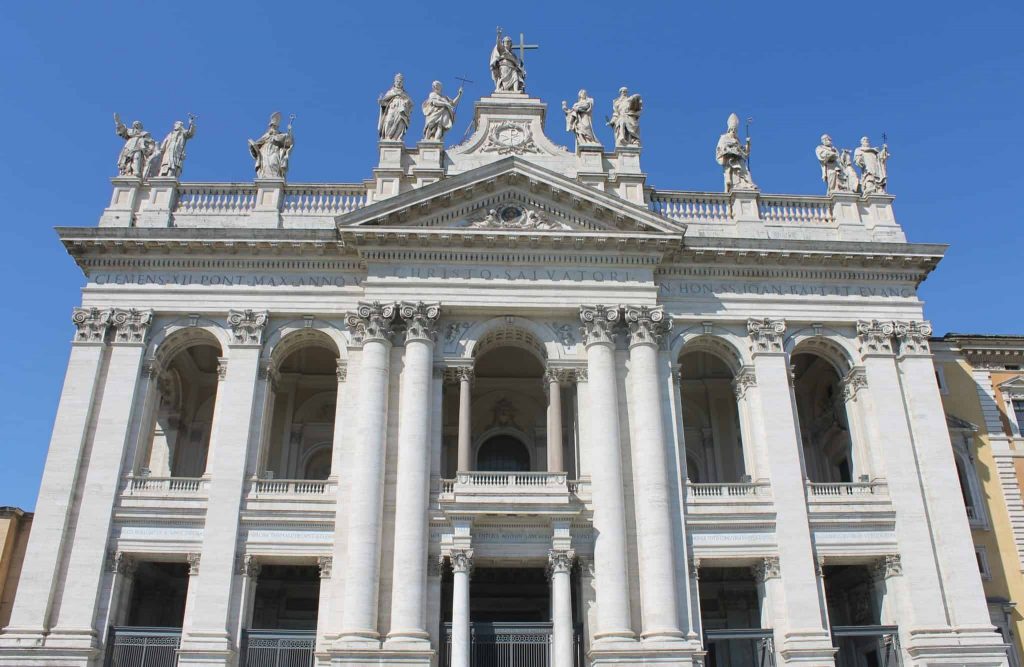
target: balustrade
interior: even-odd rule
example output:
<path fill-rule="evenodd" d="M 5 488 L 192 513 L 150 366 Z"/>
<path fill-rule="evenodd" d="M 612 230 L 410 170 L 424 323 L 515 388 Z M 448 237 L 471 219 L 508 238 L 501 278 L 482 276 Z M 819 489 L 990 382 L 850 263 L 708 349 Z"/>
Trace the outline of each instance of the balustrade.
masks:
<path fill-rule="evenodd" d="M 563 472 L 467 472 L 458 474 L 453 483 L 459 486 L 488 487 L 538 487 L 567 486 L 567 475 Z"/>
<path fill-rule="evenodd" d="M 176 207 L 174 211 L 175 215 L 214 215 L 247 214 L 255 208 L 257 190 L 254 184 L 234 183 L 218 184 L 188 183 L 179 185 Z"/>
<path fill-rule="evenodd" d="M 292 215 L 335 216 L 351 212 L 367 205 L 367 196 L 365 187 L 352 185 L 338 184 L 295 184 L 285 186 L 282 208 L 283 213 Z"/>
<path fill-rule="evenodd" d="M 725 223 L 731 222 L 732 217 L 729 194 L 712 193 L 696 193 L 665 191 L 657 191 L 651 196 L 650 203 L 651 210 L 673 220 L 684 222 Z"/>
<path fill-rule="evenodd" d="M 252 486 L 252 495 L 256 496 L 267 495 L 300 495 L 304 496 L 317 495 L 325 495 L 333 492 L 333 484 L 324 480 L 277 479 L 255 479 Z"/>
<path fill-rule="evenodd" d="M 839 497 L 863 495 L 876 495 L 881 491 L 883 484 L 877 481 L 858 482 L 819 483 L 807 481 L 808 495 L 814 497 Z"/>
<path fill-rule="evenodd" d="M 767 495 L 770 489 L 768 483 L 762 482 L 720 483 L 699 483 L 687 482 L 688 497 L 692 499 L 709 498 L 734 497 L 760 496 Z"/>
<path fill-rule="evenodd" d="M 761 218 L 767 222 L 800 225 L 831 224 L 834 220 L 831 201 L 825 198 L 817 197 L 785 196 L 760 196 L 759 205 Z"/>
<path fill-rule="evenodd" d="M 147 494 L 198 494 L 207 490 L 207 480 L 202 478 L 168 477 L 137 476 L 128 476 L 125 492 L 130 495 Z"/>

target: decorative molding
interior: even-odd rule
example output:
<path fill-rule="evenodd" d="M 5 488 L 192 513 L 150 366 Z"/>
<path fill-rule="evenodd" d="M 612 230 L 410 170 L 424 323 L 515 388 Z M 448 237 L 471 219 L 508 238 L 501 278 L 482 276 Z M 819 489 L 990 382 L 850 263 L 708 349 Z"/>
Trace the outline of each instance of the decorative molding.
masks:
<path fill-rule="evenodd" d="M 227 323 L 232 332 L 231 345 L 250 345 L 257 346 L 262 344 L 263 335 L 270 316 L 267 311 L 256 311 L 249 309 L 243 310 L 228 310 Z"/>
<path fill-rule="evenodd" d="M 543 152 L 535 143 L 529 121 L 506 120 L 494 124 L 489 129 L 485 142 L 479 151 L 484 153 L 493 152 L 499 155 L 523 155 L 529 153 L 539 153 Z"/>
<path fill-rule="evenodd" d="M 625 306 L 624 311 L 624 318 L 629 330 L 630 346 L 645 344 L 659 347 L 663 341 L 665 336 L 671 327 L 672 319 L 665 316 L 663 306 Z"/>
<path fill-rule="evenodd" d="M 752 354 L 765 353 L 783 353 L 783 338 L 786 328 L 786 320 L 766 318 L 750 318 L 747 322 L 747 329 L 750 342 L 750 350 Z"/>
<path fill-rule="evenodd" d="M 856 328 L 861 355 L 874 354 L 889 354 L 893 353 L 892 339 L 895 329 L 894 323 L 890 321 L 878 320 L 861 320 L 856 322 Z"/>
<path fill-rule="evenodd" d="M 217 379 L 222 380 L 228 376 L 228 357 L 217 357 Z"/>
<path fill-rule="evenodd" d="M 355 342 L 362 344 L 371 341 L 390 342 L 393 333 L 392 324 L 397 312 L 397 303 L 374 301 L 372 302 L 359 302 L 355 313 L 349 314 L 346 318 L 346 322 L 352 333 Z"/>
<path fill-rule="evenodd" d="M 105 343 L 107 330 L 110 325 L 111 310 L 102 310 L 98 308 L 81 308 L 75 307 L 72 313 L 72 322 L 76 328 L 73 343 Z"/>
<path fill-rule="evenodd" d="M 762 583 L 769 579 L 777 578 L 781 577 L 780 561 L 778 556 L 766 556 L 760 560 L 751 567 L 751 571 L 755 579 L 760 583 Z"/>
<path fill-rule="evenodd" d="M 444 329 L 444 343 L 446 351 L 452 349 L 466 331 L 472 326 L 472 322 L 466 321 L 455 321 L 448 322 Z"/>
<path fill-rule="evenodd" d="M 748 389 L 757 386 L 756 372 L 753 366 L 745 365 L 738 372 L 732 382 L 732 386 L 737 400 L 740 400 L 744 398 Z"/>
<path fill-rule="evenodd" d="M 255 556 L 247 554 L 236 556 L 236 574 L 254 579 L 259 576 L 261 569 L 261 565 Z"/>
<path fill-rule="evenodd" d="M 576 383 L 588 383 L 588 368 L 577 368 L 573 370 L 573 378 Z"/>
<path fill-rule="evenodd" d="M 619 308 L 615 306 L 591 305 L 580 305 L 579 316 L 583 325 L 581 329 L 584 345 L 588 346 L 594 344 L 605 344 L 614 345 L 616 336 L 614 329 L 621 317 Z"/>
<path fill-rule="evenodd" d="M 113 343 L 130 344 L 144 344 L 155 314 L 152 310 L 116 309 L 111 310 L 110 323 L 113 328 Z"/>
<path fill-rule="evenodd" d="M 928 341 L 933 332 L 930 321 L 899 321 L 894 324 L 895 336 L 899 343 L 899 352 L 901 356 L 914 355 L 927 355 L 931 353 Z"/>
<path fill-rule="evenodd" d="M 474 553 L 473 549 L 451 549 L 449 556 L 454 573 L 464 573 L 471 574 L 473 569 L 473 561 Z"/>
<path fill-rule="evenodd" d="M 332 577 L 333 560 L 333 556 L 320 556 L 317 560 L 317 564 L 319 571 L 319 575 L 321 579 L 328 579 Z"/>
<path fill-rule="evenodd" d="M 563 550 L 552 549 L 548 553 L 548 570 L 549 574 L 568 573 L 571 571 L 575 557 L 575 551 L 571 549 Z"/>
<path fill-rule="evenodd" d="M 548 366 L 543 373 L 543 384 L 546 392 L 552 382 L 562 384 L 572 382 L 574 374 L 574 369 L 559 367 L 554 367 Z"/>
<path fill-rule="evenodd" d="M 843 401 L 856 401 L 857 394 L 862 389 L 868 386 L 866 370 L 861 366 L 856 366 L 849 371 L 841 381 Z"/>
<path fill-rule="evenodd" d="M 107 552 L 106 567 L 107 571 L 118 574 L 128 576 L 133 576 L 137 568 L 137 564 L 134 559 L 124 552 L 111 550 Z"/>
<path fill-rule="evenodd" d="M 405 335 L 406 341 L 415 340 L 431 342 L 436 341 L 438 322 L 441 312 L 440 304 L 436 302 L 431 303 L 425 302 L 402 302 L 399 307 L 399 315 L 406 324 L 406 330 Z"/>
<path fill-rule="evenodd" d="M 336 376 L 339 383 L 347 381 L 348 368 L 346 359 L 338 358 L 336 361 Z"/>
<path fill-rule="evenodd" d="M 873 565 L 871 570 L 873 578 L 878 579 L 887 579 L 891 577 L 902 575 L 902 566 L 900 554 L 887 554 L 877 560 Z"/>
<path fill-rule="evenodd" d="M 201 553 L 188 553 L 186 557 L 186 561 L 188 565 L 188 572 L 190 576 L 195 576 L 199 574 L 199 571 L 201 559 Z"/>

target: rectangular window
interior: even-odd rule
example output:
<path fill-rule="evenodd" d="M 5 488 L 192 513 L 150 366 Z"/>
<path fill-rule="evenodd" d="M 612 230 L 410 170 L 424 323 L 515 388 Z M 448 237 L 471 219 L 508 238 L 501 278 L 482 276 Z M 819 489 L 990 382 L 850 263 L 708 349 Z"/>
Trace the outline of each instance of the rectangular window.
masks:
<path fill-rule="evenodd" d="M 1024 433 L 1024 399 L 1017 399 L 1012 401 L 1012 404 L 1015 418 L 1019 429 L 1021 429 Z"/>
<path fill-rule="evenodd" d="M 983 547 L 976 547 L 975 551 L 979 569 L 982 579 L 987 580 L 991 579 L 991 573 L 988 562 L 986 549 Z"/>
<path fill-rule="evenodd" d="M 949 392 L 946 383 L 944 375 L 944 367 L 936 365 L 935 368 L 935 375 L 938 386 L 942 395 L 947 395 Z"/>

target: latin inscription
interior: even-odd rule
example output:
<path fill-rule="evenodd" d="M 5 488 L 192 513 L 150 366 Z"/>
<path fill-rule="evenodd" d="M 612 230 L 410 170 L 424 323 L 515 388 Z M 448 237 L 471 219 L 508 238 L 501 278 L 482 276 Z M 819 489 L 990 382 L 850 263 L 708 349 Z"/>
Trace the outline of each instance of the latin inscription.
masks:
<path fill-rule="evenodd" d="M 847 297 L 915 298 L 915 288 L 905 285 L 849 285 L 793 283 L 772 283 L 760 281 L 692 281 L 670 280 L 658 283 L 659 293 L 662 297 L 692 297 L 726 295 Z"/>
<path fill-rule="evenodd" d="M 210 286 L 215 287 L 232 286 L 255 287 L 343 287 L 358 286 L 362 279 L 354 274 L 276 274 L 226 273 L 140 273 L 98 272 L 90 276 L 91 284 L 97 286 L 123 285 L 160 286 Z"/>
<path fill-rule="evenodd" d="M 532 282 L 542 281 L 555 282 L 613 282 L 626 283 L 650 280 L 649 273 L 646 278 L 641 277 L 640 272 L 620 269 L 593 269 L 559 268 L 555 269 L 507 267 L 413 266 L 382 266 L 373 268 L 370 273 L 375 277 L 390 278 L 483 280 L 525 281 Z"/>

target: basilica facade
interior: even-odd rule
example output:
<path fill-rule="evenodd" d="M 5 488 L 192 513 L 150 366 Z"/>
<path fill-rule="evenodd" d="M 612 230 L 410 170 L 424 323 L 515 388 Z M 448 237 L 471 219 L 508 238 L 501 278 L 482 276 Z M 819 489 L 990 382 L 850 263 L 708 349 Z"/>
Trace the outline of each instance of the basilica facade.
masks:
<path fill-rule="evenodd" d="M 179 123 L 160 145 L 139 124 L 115 126 L 124 143 L 111 200 L 96 226 L 58 228 L 59 238 L 86 278 L 33 527 L 9 623 L 0 636 L 0 666 L 554 665 L 1006 665 L 1005 644 L 989 618 L 917 289 L 942 258 L 944 246 L 907 242 L 886 187 L 887 150 L 864 141 L 854 156 L 824 141 L 817 152 L 827 195 L 763 195 L 749 169 L 750 144 L 734 115 L 717 143 L 725 193 L 654 188 L 641 168 L 641 97 L 624 88 L 613 104 L 614 149 L 599 143 L 586 90 L 564 112 L 574 151 L 553 142 L 547 104 L 527 93 L 521 51 L 500 35 L 489 62 L 496 90 L 475 102 L 473 130 L 461 144 L 444 144 L 458 105 L 437 83 L 423 105 L 424 140 L 407 145 L 414 105 L 400 76 L 380 99 L 378 163 L 364 184 L 290 183 L 286 172 L 297 135 L 278 113 L 249 147 L 258 173 L 252 183 L 190 183 L 179 180 L 194 125 Z"/>

